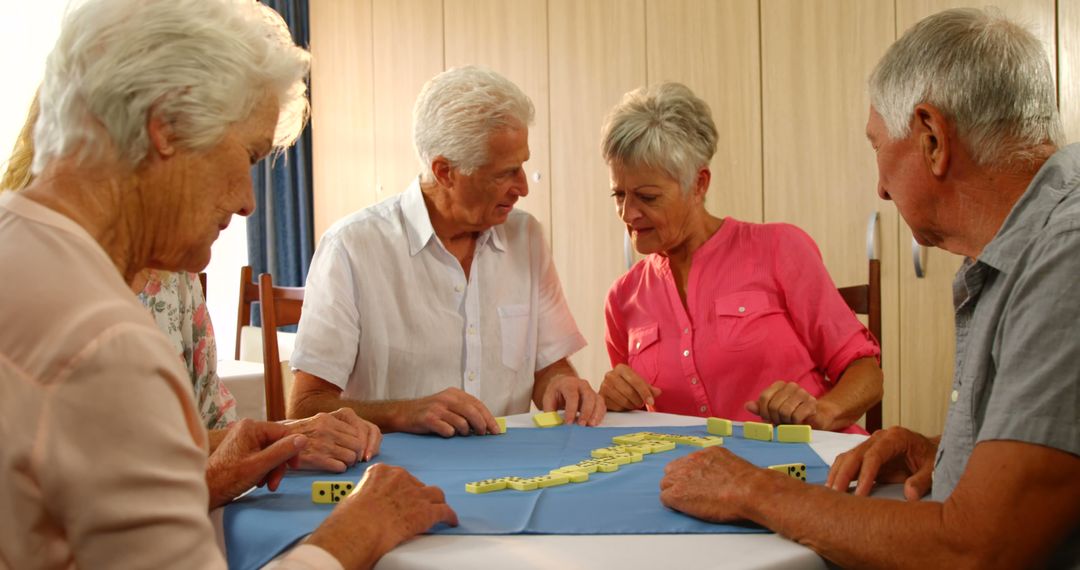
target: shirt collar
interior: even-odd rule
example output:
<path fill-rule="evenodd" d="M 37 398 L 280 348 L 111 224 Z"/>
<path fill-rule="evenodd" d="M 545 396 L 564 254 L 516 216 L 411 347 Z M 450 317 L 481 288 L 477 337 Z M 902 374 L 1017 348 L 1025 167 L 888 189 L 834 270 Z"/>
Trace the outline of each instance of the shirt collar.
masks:
<path fill-rule="evenodd" d="M 409 244 L 410 255 L 414 256 L 425 248 L 435 235 L 426 204 L 424 200 L 418 175 L 403 194 L 401 201 L 401 208 Z M 501 224 L 480 232 L 477 241 L 477 250 L 489 243 L 494 251 L 505 252 L 505 230 Z"/>
<path fill-rule="evenodd" d="M 1044 163 L 1011 211 L 995 236 L 978 257 L 980 261 L 1000 271 L 1007 273 L 1013 269 L 1034 235 L 1047 223 L 1051 213 L 1057 205 L 1080 186 L 1080 142 L 1060 149 Z"/>

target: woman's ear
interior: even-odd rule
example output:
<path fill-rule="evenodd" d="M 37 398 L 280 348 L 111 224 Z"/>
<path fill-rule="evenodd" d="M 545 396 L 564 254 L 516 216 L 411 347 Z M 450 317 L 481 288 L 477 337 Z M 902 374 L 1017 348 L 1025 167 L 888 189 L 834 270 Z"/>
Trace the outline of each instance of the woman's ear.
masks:
<path fill-rule="evenodd" d="M 151 145 L 158 155 L 165 157 L 170 157 L 174 155 L 176 151 L 175 142 L 175 133 L 171 123 L 163 118 L 157 110 L 156 106 L 151 108 L 147 124 L 147 132 Z"/>
<path fill-rule="evenodd" d="M 698 172 L 694 184 L 693 193 L 704 202 L 711 180 L 711 170 L 707 167 L 702 167 Z"/>

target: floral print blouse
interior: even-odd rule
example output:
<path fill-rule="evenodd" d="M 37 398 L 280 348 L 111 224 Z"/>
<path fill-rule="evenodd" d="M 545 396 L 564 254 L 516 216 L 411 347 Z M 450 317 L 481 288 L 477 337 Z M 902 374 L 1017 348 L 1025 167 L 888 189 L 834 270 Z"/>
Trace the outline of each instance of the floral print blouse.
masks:
<path fill-rule="evenodd" d="M 236 401 L 216 372 L 217 355 L 214 334 L 201 285 L 196 274 L 183 272 L 150 271 L 148 280 L 138 298 L 149 309 L 158 327 L 171 341 L 176 352 L 186 366 L 193 385 L 196 404 L 206 429 L 222 429 L 237 420 Z"/>

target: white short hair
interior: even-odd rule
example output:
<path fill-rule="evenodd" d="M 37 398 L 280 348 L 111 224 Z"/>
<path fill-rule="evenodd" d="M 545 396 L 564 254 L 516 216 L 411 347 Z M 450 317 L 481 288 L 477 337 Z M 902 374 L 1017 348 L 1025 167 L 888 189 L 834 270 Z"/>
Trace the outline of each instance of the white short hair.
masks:
<path fill-rule="evenodd" d="M 715 153 L 718 134 L 708 105 L 683 84 L 670 82 L 639 88 L 624 95 L 622 101 L 608 113 L 602 131 L 601 152 L 608 165 L 616 163 L 631 166 L 646 166 L 660 169 L 678 183 L 685 193 L 691 188 L 700 169 L 707 166 Z"/>
<path fill-rule="evenodd" d="M 81 160 L 94 160 L 108 137 L 119 158 L 134 167 L 148 155 L 149 141 L 146 127 L 151 110 L 170 124 L 181 148 L 207 149 L 219 141 L 230 124 L 248 117 L 260 99 L 274 94 L 281 105 L 274 143 L 279 148 L 289 145 L 302 130 L 308 115 L 305 79 L 309 66 L 310 54 L 295 45 L 283 20 L 275 11 L 253 0 L 88 0 L 68 8 L 56 45 L 48 58 L 39 96 L 41 115 L 34 129 L 35 156 L 33 166 L 36 175 L 52 160 L 78 150 Z"/>
<path fill-rule="evenodd" d="M 928 17 L 917 23 L 890 47 L 871 75 L 869 85 L 871 103 L 883 119 L 891 139 L 907 137 L 915 106 L 921 103 L 932 104 L 955 122 L 960 137 L 979 166 L 1012 166 L 1038 158 L 1033 148 L 1047 143 L 1060 147 L 1064 134 L 1056 104 L 1056 88 L 1049 62 L 1041 42 L 1029 31 L 994 12 L 968 8 L 949 10 Z"/>
<path fill-rule="evenodd" d="M 465 174 L 469 174 L 488 162 L 489 139 L 492 133 L 505 128 L 527 128 L 534 120 L 534 106 L 528 97 L 512 82 L 494 71 L 476 66 L 464 66 L 445 71 L 432 78 L 423 87 L 413 109 L 413 135 L 415 148 L 422 167 L 422 178 L 427 181 L 432 180 L 431 163 L 440 155 Z"/>

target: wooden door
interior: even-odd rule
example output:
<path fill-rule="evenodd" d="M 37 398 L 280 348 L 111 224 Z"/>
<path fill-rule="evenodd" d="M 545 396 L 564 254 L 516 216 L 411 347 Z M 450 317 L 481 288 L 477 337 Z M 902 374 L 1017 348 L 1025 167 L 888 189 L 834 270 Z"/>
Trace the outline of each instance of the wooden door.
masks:
<path fill-rule="evenodd" d="M 375 189 L 372 37 L 371 0 L 320 0 L 310 5 L 311 46 L 312 58 L 311 81 L 312 85 L 311 102 L 313 177 L 314 232 L 316 241 L 337 219 L 378 201 Z"/>
<path fill-rule="evenodd" d="M 373 0 L 372 21 L 374 85 L 374 155 L 377 201 L 403 191 L 422 170 L 413 145 L 412 128 L 412 108 L 423 84 L 444 69 L 443 38 L 443 0 Z"/>
<path fill-rule="evenodd" d="M 962 260 L 959 256 L 934 248 L 915 248 L 923 269 L 923 277 L 916 277 L 912 236 L 907 224 L 901 224 L 899 237 L 900 277 L 901 345 L 900 349 L 902 385 L 900 422 L 905 426 L 927 434 L 942 433 L 954 371 L 955 349 L 955 330 L 952 300 L 952 280 Z M 1056 51 L 1055 43 L 1054 0 L 998 0 L 995 4 L 1005 15 L 1026 25 L 1042 40 L 1053 63 Z M 953 0 L 897 0 L 897 37 L 922 18 L 949 8 L 972 6 L 981 8 L 984 4 Z"/>
<path fill-rule="evenodd" d="M 604 343 L 604 298 L 614 279 L 624 272 L 623 253 L 624 227 L 616 215 L 610 192 L 608 171 L 600 155 L 600 130 L 604 116 L 626 92 L 646 83 L 645 0 L 550 0 L 548 15 L 551 122 L 551 158 L 552 248 L 555 261 L 572 313 L 590 345 L 572 359 L 580 374 L 598 387 L 604 374 L 610 367 Z"/>
<path fill-rule="evenodd" d="M 1080 142 L 1080 2 L 1073 0 L 1059 1 L 1057 6 L 1059 107 L 1065 127 L 1066 142 Z"/>
<path fill-rule="evenodd" d="M 529 131 L 530 159 L 525 165 L 529 186 L 529 195 L 518 203 L 518 207 L 534 215 L 544 228 L 550 244 L 551 236 L 551 210 L 549 136 L 547 0 L 444 0 L 445 65 L 447 69 L 468 64 L 480 65 L 493 69 L 518 85 L 531 98 L 536 111 L 535 120 Z"/>
<path fill-rule="evenodd" d="M 710 105 L 719 134 L 716 153 L 710 165 L 713 175 L 711 187 L 706 199 L 706 207 L 716 216 L 731 216 L 744 221 L 762 222 L 761 96 L 759 4 L 757 0 L 646 0 L 646 37 L 647 77 L 649 85 L 673 80 L 682 83 Z"/>
<path fill-rule="evenodd" d="M 883 316 L 883 369 L 887 378 L 882 412 L 885 426 L 899 421 L 900 381 L 897 299 L 897 260 L 894 254 L 897 216 L 894 206 L 877 198 L 877 172 L 874 154 L 864 135 L 870 102 L 865 85 L 868 75 L 894 39 L 894 0 L 763 0 L 761 10 L 762 26 L 762 76 L 764 176 L 764 220 L 770 222 L 791 222 L 808 232 L 817 243 L 832 278 L 840 287 L 868 282 L 867 226 L 873 214 L 879 214 L 875 248 L 882 258 Z"/>

